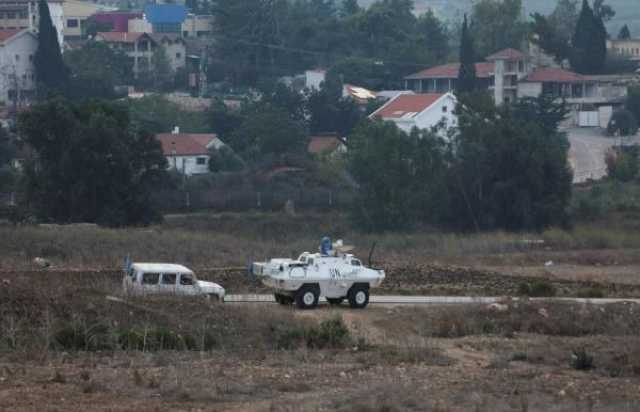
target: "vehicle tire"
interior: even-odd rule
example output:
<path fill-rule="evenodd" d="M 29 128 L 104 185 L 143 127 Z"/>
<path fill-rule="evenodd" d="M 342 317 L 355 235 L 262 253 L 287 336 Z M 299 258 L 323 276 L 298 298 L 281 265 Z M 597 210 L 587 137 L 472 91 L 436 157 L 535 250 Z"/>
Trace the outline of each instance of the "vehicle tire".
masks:
<path fill-rule="evenodd" d="M 335 306 L 342 304 L 344 298 L 326 298 L 327 301 L 330 305 Z"/>
<path fill-rule="evenodd" d="M 281 304 L 283 304 L 283 301 L 282 296 L 278 293 L 274 293 L 274 298 L 276 303 Z"/>
<path fill-rule="evenodd" d="M 316 307 L 318 303 L 319 297 L 319 292 L 317 287 L 309 286 L 302 286 L 297 292 L 295 296 L 295 302 L 298 308 L 303 309 L 311 309 Z"/>
<path fill-rule="evenodd" d="M 369 301 L 369 289 L 364 286 L 355 286 L 350 289 L 348 296 L 349 303 L 351 308 L 361 309 L 366 307 Z"/>
<path fill-rule="evenodd" d="M 223 303 L 224 301 L 224 299 L 220 299 L 220 297 L 216 294 L 212 293 L 208 295 L 209 301 L 215 303 Z"/>

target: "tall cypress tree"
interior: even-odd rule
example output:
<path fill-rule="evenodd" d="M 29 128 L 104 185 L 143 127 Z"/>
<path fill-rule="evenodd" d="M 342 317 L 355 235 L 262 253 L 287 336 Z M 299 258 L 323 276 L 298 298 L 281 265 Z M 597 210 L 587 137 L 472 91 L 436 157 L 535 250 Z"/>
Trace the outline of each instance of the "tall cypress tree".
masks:
<path fill-rule="evenodd" d="M 39 20 L 38 47 L 34 58 L 34 62 L 38 86 L 38 97 L 45 98 L 57 94 L 65 94 L 67 90 L 69 78 L 69 71 L 63 61 L 59 42 L 56 29 L 52 22 L 47 2 L 44 0 L 39 0 L 38 8 L 39 10 Z"/>
<path fill-rule="evenodd" d="M 580 73 L 587 74 L 595 74 L 601 72 L 604 68 L 606 57 L 606 41 L 607 33 L 601 16 L 596 16 L 590 6 L 587 0 L 583 0 L 582 9 L 576 26 L 576 30 L 572 40 L 573 51 L 570 56 L 570 61 L 572 69 Z"/>
<path fill-rule="evenodd" d="M 456 91 L 461 94 L 475 91 L 476 85 L 475 54 L 472 39 L 469 33 L 467 18 L 465 13 L 462 29 L 460 52 L 460 66 L 458 75 Z"/>
<path fill-rule="evenodd" d="M 631 38 L 631 34 L 629 29 L 627 25 L 625 24 L 621 29 L 618 35 L 618 39 L 623 40 L 629 39 Z"/>

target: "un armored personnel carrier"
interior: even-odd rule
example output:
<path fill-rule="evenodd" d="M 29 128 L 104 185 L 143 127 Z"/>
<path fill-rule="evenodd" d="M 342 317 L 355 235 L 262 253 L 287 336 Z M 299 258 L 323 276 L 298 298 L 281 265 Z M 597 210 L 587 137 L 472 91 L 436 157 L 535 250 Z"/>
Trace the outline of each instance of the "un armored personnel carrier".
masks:
<path fill-rule="evenodd" d="M 325 297 L 330 305 L 340 305 L 346 298 L 352 308 L 365 308 L 369 301 L 369 290 L 380 285 L 385 277 L 384 271 L 365 267 L 360 260 L 350 253 L 351 247 L 343 246 L 341 240 L 333 245 L 328 238 L 324 238 L 319 253 L 304 252 L 296 259 L 287 259 L 277 258 L 264 262 L 254 262 L 250 267 L 250 273 L 258 278 L 267 286 L 274 290 L 275 301 L 283 305 L 295 303 L 298 308 L 307 309 L 316 307 L 321 296 Z"/>

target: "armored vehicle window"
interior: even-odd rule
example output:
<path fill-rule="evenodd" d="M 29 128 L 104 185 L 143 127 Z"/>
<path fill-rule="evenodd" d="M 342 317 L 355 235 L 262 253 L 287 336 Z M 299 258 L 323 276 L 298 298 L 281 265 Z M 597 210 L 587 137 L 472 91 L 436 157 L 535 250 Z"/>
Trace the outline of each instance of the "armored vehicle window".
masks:
<path fill-rule="evenodd" d="M 299 259 L 299 261 L 304 263 L 305 261 L 306 263 L 307 257 L 305 255 L 301 255 Z"/>
<path fill-rule="evenodd" d="M 180 285 L 189 286 L 193 285 L 193 278 L 190 276 L 192 275 L 182 274 L 180 277 Z"/>
<path fill-rule="evenodd" d="M 351 262 L 352 265 L 355 266 L 361 266 L 361 262 L 358 260 L 357 259 L 353 259 Z"/>
<path fill-rule="evenodd" d="M 176 274 L 174 274 L 166 273 L 162 275 L 162 278 L 161 283 L 165 285 L 175 285 L 176 283 Z"/>
<path fill-rule="evenodd" d="M 157 273 L 145 273 L 143 274 L 142 283 L 145 284 L 158 284 L 159 279 L 161 274 Z"/>
<path fill-rule="evenodd" d="M 313 265 L 314 263 L 314 259 L 310 258 L 307 260 L 308 265 Z"/>

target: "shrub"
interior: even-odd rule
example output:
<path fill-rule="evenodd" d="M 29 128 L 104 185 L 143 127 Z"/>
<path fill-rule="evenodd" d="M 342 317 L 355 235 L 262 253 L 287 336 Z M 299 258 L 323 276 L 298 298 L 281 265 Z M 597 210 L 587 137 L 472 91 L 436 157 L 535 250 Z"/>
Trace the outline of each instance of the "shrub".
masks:
<path fill-rule="evenodd" d="M 577 297 L 582 298 L 602 298 L 606 295 L 605 294 L 603 290 L 597 287 L 588 287 L 590 288 L 586 288 L 580 289 L 577 293 Z"/>
<path fill-rule="evenodd" d="M 548 297 L 555 296 L 556 292 L 555 288 L 552 284 L 547 281 L 543 280 L 536 280 L 532 282 L 523 282 L 519 284 L 518 290 L 518 294 L 522 296 L 537 297 Z"/>
<path fill-rule="evenodd" d="M 588 353 L 585 348 L 573 351 L 571 356 L 570 363 L 571 367 L 577 370 L 590 370 L 593 366 L 593 356 Z"/>
<path fill-rule="evenodd" d="M 612 178 L 624 182 L 630 182 L 638 176 L 639 168 L 640 168 L 639 163 L 637 150 L 629 150 L 629 151 L 618 153 L 611 153 L 607 154 L 606 161 L 608 175 Z"/>
<path fill-rule="evenodd" d="M 351 343 L 351 336 L 348 328 L 340 315 L 329 319 L 324 320 L 317 326 L 310 327 L 306 333 L 306 343 L 309 348 L 316 348 L 320 349 L 329 348 L 342 348 Z"/>
<path fill-rule="evenodd" d="M 631 136 L 636 134 L 638 130 L 637 120 L 632 113 L 628 110 L 619 110 L 614 112 L 608 124 L 607 129 L 607 134 L 610 136 Z"/>

